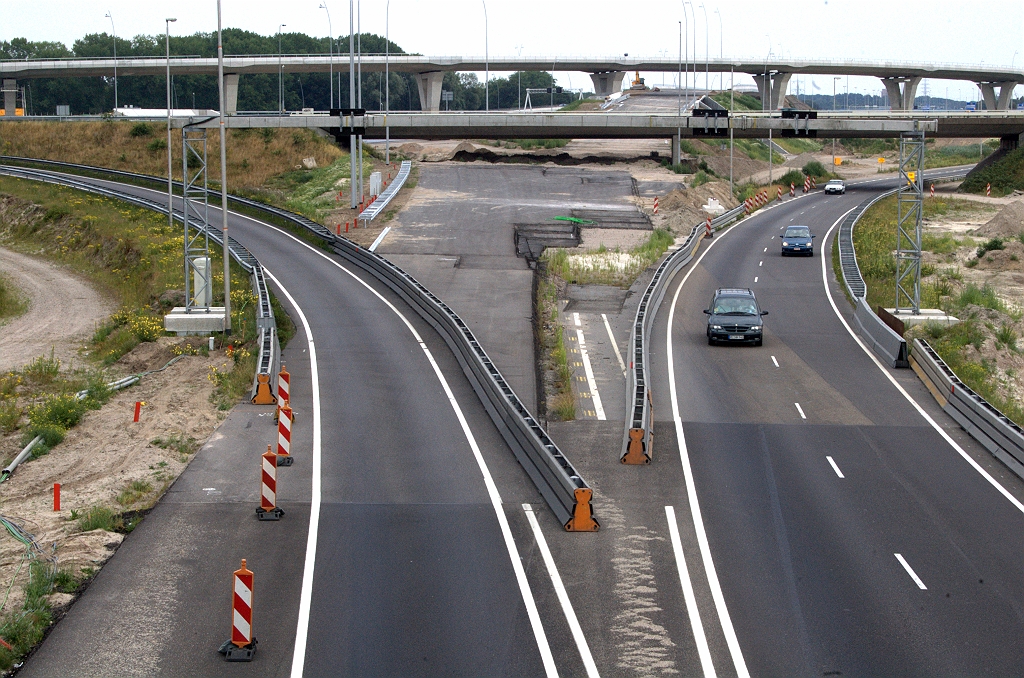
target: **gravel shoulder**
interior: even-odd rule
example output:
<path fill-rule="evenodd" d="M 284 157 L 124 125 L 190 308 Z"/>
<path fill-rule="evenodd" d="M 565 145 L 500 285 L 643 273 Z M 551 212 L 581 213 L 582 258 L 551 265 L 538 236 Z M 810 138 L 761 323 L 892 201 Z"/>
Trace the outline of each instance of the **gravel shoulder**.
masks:
<path fill-rule="evenodd" d="M 0 357 L 0 372 L 22 367 L 38 356 L 52 352 L 65 365 L 70 365 L 77 356 L 79 347 L 95 328 L 115 310 L 114 302 L 77 276 L 49 262 L 7 249 L 0 248 L 0 269 L 7 273 L 16 287 L 29 299 L 29 310 L 23 315 L 0 326 L 0 343 L 3 347 Z"/>

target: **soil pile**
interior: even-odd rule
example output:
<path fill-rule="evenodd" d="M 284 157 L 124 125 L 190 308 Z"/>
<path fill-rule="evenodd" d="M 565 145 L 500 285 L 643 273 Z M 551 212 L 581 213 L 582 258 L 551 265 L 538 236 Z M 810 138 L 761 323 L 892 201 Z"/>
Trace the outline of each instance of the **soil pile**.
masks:
<path fill-rule="evenodd" d="M 656 226 L 666 228 L 677 234 L 688 233 L 693 226 L 707 218 L 707 214 L 701 207 L 708 203 L 709 198 L 714 198 L 727 210 L 739 205 L 726 182 L 711 182 L 695 188 L 673 190 L 659 202 L 659 208 L 663 215 L 661 223 L 655 223 Z"/>
<path fill-rule="evenodd" d="M 1006 238 L 1016 236 L 1024 231 L 1024 201 L 1016 201 L 1007 205 L 985 224 L 975 231 L 975 235 L 990 237 L 999 237 Z"/>
<path fill-rule="evenodd" d="M 998 271 L 1024 271 L 1024 244 L 1017 240 L 1010 240 L 1005 243 L 1003 250 L 991 250 L 978 260 L 976 268 L 981 270 Z"/>

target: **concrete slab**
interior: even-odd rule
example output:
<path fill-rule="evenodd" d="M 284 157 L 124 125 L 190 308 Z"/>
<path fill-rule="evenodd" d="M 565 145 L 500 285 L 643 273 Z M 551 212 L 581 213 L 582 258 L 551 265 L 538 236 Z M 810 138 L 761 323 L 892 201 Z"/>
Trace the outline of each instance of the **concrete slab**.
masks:
<path fill-rule="evenodd" d="M 223 331 L 225 318 L 225 307 L 210 307 L 209 311 L 195 309 L 191 312 L 186 312 L 186 307 L 174 307 L 164 318 L 165 331 L 176 332 L 179 336 L 192 335 L 203 335 Z"/>

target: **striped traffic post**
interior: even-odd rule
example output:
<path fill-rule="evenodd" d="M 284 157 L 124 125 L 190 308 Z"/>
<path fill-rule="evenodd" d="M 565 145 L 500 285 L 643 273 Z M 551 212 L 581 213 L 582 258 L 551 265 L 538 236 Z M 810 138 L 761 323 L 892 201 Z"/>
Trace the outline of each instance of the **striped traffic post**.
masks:
<path fill-rule="evenodd" d="M 782 188 L 780 185 L 777 190 L 777 200 L 781 201 L 783 193 Z"/>
<path fill-rule="evenodd" d="M 278 425 L 277 466 L 292 466 L 294 459 L 290 454 L 290 443 L 293 413 L 287 401 L 281 406 Z"/>
<path fill-rule="evenodd" d="M 252 632 L 254 573 L 246 568 L 246 559 L 241 559 L 241 568 L 233 572 L 232 581 L 232 623 L 231 638 L 220 647 L 219 652 L 225 656 L 226 661 L 233 662 L 245 662 L 252 661 L 256 649 L 257 641 Z"/>
<path fill-rule="evenodd" d="M 806 193 L 810 190 L 810 178 L 809 176 L 805 178 L 803 192 Z"/>
<path fill-rule="evenodd" d="M 278 376 L 278 406 L 275 412 L 275 421 L 279 419 L 281 406 L 290 400 L 290 375 L 287 371 L 283 363 Z M 348 222 L 346 222 L 346 232 L 348 232 Z"/>
<path fill-rule="evenodd" d="M 658 214 L 659 208 L 659 200 L 657 196 L 656 196 L 654 200 L 653 212 L 654 214 Z"/>
<path fill-rule="evenodd" d="M 933 182 L 930 186 L 930 197 L 934 198 L 935 194 L 935 189 L 934 184 Z"/>
<path fill-rule="evenodd" d="M 986 187 L 986 196 L 989 197 L 990 197 L 991 193 L 991 183 L 988 183 Z"/>
<path fill-rule="evenodd" d="M 256 508 L 256 514 L 259 520 L 279 520 L 284 514 L 283 510 L 276 505 L 277 456 L 273 452 L 269 444 L 268 449 L 261 457 L 262 462 L 260 507 Z"/>
<path fill-rule="evenodd" d="M 811 188 L 814 189 L 816 189 L 816 182 L 814 178 L 812 177 L 810 177 L 811 184 Z"/>
<path fill-rule="evenodd" d="M 705 225 L 706 227 L 705 237 L 713 237 L 712 226 L 712 220 L 711 216 L 707 216 Z"/>
<path fill-rule="evenodd" d="M 790 190 L 789 192 L 791 197 L 795 197 L 795 187 L 794 183 L 791 182 L 790 186 Z"/>

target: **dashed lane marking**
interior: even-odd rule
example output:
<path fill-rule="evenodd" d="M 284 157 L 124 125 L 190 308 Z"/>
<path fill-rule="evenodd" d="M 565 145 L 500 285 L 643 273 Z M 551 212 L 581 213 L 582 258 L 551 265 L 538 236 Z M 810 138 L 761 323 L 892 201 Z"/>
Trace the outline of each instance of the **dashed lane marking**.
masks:
<path fill-rule="evenodd" d="M 776 368 L 779 368 L 780 366 L 775 356 L 773 355 L 772 354 L 771 358 Z"/>
<path fill-rule="evenodd" d="M 843 474 L 834 460 L 831 456 L 826 456 L 827 460 L 834 470 L 838 477 L 842 479 L 846 477 Z"/>
<path fill-rule="evenodd" d="M 795 406 L 799 413 L 801 417 L 801 418 L 806 420 L 807 418 L 800 404 L 798 403 L 794 403 Z"/>
<path fill-rule="evenodd" d="M 893 554 L 921 590 L 927 590 L 926 586 L 900 553 Z"/>

